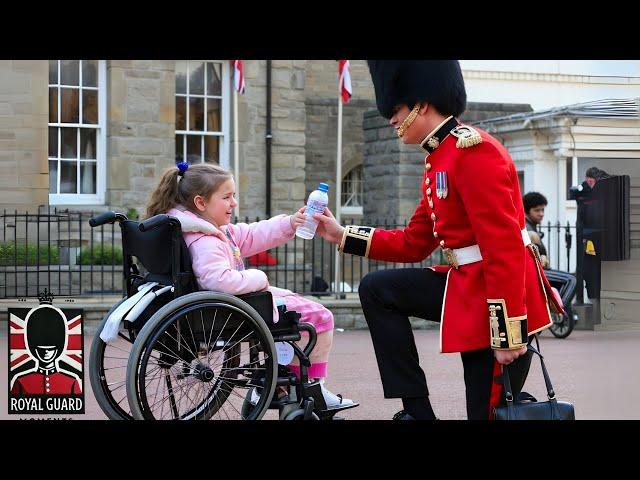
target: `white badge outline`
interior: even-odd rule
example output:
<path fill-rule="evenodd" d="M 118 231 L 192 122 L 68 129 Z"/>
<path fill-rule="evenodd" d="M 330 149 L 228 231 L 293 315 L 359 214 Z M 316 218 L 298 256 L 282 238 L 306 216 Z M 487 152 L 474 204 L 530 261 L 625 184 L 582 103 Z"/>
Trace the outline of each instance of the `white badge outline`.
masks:
<path fill-rule="evenodd" d="M 275 342 L 276 351 L 278 360 L 278 364 L 283 365 L 289 365 L 293 359 L 294 355 L 294 350 L 292 346 L 287 342 Z"/>

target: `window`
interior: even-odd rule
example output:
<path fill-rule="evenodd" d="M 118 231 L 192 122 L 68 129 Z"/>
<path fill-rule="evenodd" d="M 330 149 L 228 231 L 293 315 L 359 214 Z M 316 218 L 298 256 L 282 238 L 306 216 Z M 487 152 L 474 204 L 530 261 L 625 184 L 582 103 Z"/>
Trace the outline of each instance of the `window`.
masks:
<path fill-rule="evenodd" d="M 176 61 L 176 163 L 185 160 L 191 163 L 209 162 L 219 164 L 227 168 L 229 167 L 228 151 L 229 123 L 229 62 L 217 61 L 189 61 Z"/>
<path fill-rule="evenodd" d="M 105 62 L 96 60 L 49 60 L 49 111 L 48 148 L 49 170 L 49 200 L 51 204 L 104 204 L 106 144 L 104 122 L 106 97 L 104 87 L 106 72 Z"/>
<path fill-rule="evenodd" d="M 343 177 L 341 190 L 342 194 L 342 211 L 346 214 L 350 213 L 355 214 L 362 214 L 363 200 L 363 183 L 362 179 L 363 175 L 363 168 L 361 164 L 352 169 Z"/>
<path fill-rule="evenodd" d="M 569 192 L 570 187 L 574 185 L 573 172 L 573 157 L 566 157 L 566 184 L 565 189 L 566 195 L 566 199 L 570 201 Z"/>
<path fill-rule="evenodd" d="M 518 178 L 520 190 L 523 195 L 525 193 L 524 189 L 525 185 L 524 179 L 525 175 L 525 172 L 523 171 L 517 171 Z"/>

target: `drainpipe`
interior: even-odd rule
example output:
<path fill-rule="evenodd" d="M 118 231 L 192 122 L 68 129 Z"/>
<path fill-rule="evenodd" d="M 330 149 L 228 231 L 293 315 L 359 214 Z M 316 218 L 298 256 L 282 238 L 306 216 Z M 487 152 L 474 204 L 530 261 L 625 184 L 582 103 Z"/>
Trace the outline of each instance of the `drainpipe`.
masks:
<path fill-rule="evenodd" d="M 266 218 L 271 218 L 271 147 L 272 143 L 271 120 L 271 60 L 267 60 L 266 103 L 266 136 L 265 134 L 266 145 Z"/>

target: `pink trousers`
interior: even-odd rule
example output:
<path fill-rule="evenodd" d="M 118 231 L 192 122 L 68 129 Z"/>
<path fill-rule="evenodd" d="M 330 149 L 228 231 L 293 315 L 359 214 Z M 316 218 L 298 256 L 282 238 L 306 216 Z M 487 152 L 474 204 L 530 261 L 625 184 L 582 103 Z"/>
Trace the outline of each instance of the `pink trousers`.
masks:
<path fill-rule="evenodd" d="M 334 320 L 332 312 L 319 303 L 296 294 L 291 296 L 282 297 L 285 303 L 287 310 L 292 310 L 301 314 L 300 322 L 311 323 L 315 328 L 318 335 L 316 346 L 310 355 L 311 366 L 308 370 L 309 377 L 314 378 L 323 378 L 327 376 L 328 359 L 332 343 Z M 293 363 L 288 366 L 296 375 L 300 376 L 300 371 L 297 359 L 294 357 Z M 303 338 L 307 335 L 306 332 L 302 332 Z"/>

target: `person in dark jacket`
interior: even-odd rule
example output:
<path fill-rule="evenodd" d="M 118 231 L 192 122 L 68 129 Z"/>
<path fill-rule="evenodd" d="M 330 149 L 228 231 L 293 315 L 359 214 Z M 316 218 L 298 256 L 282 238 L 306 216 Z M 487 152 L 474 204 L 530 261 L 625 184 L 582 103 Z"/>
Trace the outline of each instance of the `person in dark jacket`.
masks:
<path fill-rule="evenodd" d="M 549 263 L 548 256 L 545 245 L 542 241 L 544 237 L 544 232 L 537 231 L 537 226 L 541 224 L 545 213 L 545 208 L 548 203 L 545 196 L 538 192 L 529 192 L 523 196 L 523 204 L 525 213 L 526 227 L 532 242 L 537 246 L 541 257 L 543 268 L 549 268 Z"/>

